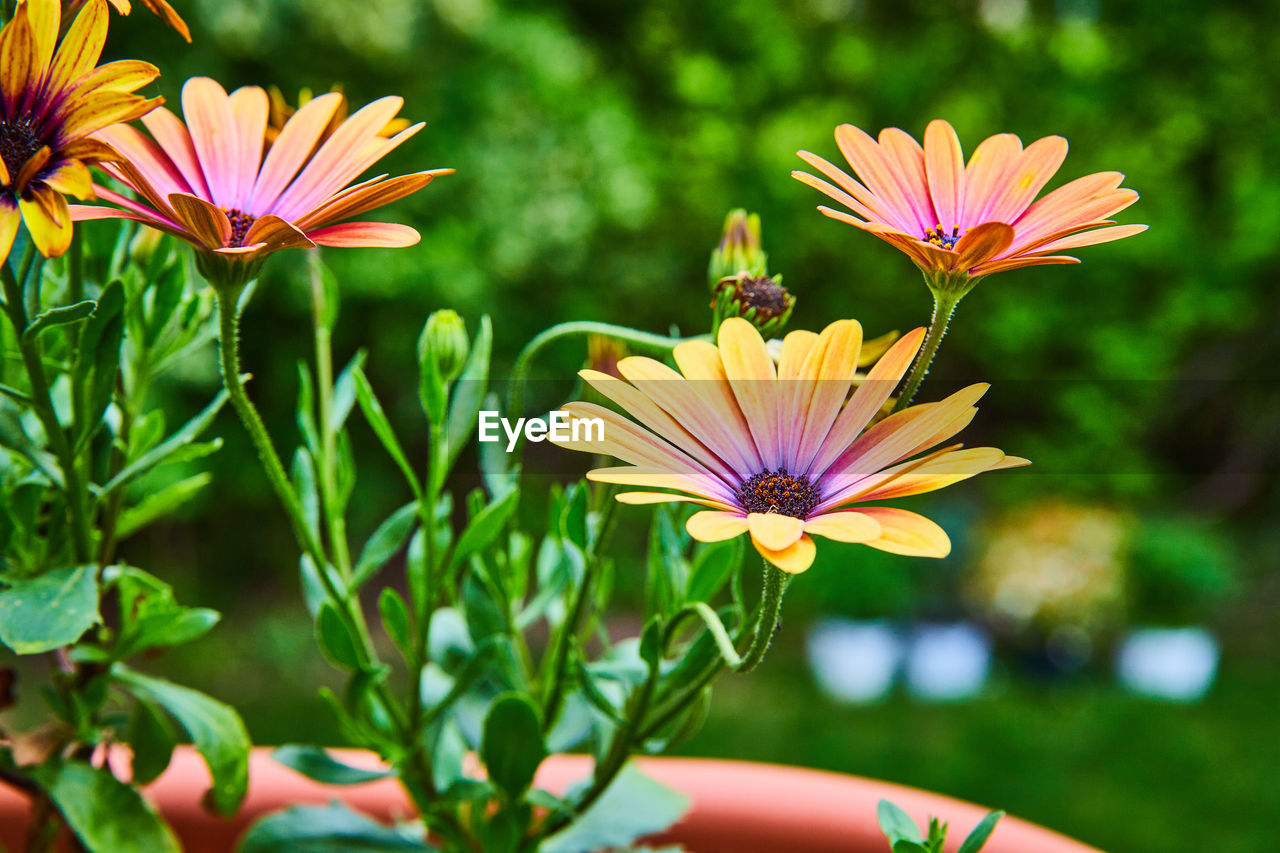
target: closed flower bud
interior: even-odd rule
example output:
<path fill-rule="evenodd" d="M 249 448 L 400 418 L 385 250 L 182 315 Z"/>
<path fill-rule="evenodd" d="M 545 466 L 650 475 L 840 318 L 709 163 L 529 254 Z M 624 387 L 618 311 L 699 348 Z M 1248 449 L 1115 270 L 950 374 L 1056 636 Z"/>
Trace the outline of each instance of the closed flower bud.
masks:
<path fill-rule="evenodd" d="M 761 228 L 759 216 L 742 209 L 737 209 L 730 212 L 726 218 L 722 238 L 717 248 L 713 251 L 709 268 L 709 283 L 715 291 L 722 279 L 745 273 L 754 277 L 767 276 L 767 256 L 761 247 Z"/>
<path fill-rule="evenodd" d="M 464 321 L 456 312 L 450 309 L 443 309 L 435 312 L 430 316 L 424 329 L 420 355 L 433 359 L 436 370 L 442 380 L 450 383 L 461 374 L 469 352 L 469 341 Z"/>

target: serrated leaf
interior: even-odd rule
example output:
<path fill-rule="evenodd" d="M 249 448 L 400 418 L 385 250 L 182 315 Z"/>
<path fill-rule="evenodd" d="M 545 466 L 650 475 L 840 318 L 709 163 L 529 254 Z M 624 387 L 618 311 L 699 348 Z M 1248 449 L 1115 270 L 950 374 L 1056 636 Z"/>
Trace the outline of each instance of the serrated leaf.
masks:
<path fill-rule="evenodd" d="M 337 760 L 327 750 L 316 746 L 297 744 L 286 744 L 275 749 L 272 754 L 275 760 L 303 775 L 325 784 L 340 785 L 360 784 L 388 777 L 392 773 L 388 771 L 353 767 Z"/>
<path fill-rule="evenodd" d="M 192 689 L 137 672 L 118 664 L 112 668 L 112 675 L 138 697 L 155 703 L 170 713 L 188 734 L 204 759 L 212 777 L 211 801 L 220 813 L 230 815 L 237 811 L 247 791 L 250 739 L 243 722 L 235 710 L 226 704 Z"/>
<path fill-rule="evenodd" d="M 37 654 L 75 643 L 89 628 L 100 621 L 97 570 L 93 564 L 55 569 L 35 578 L 11 581 L 8 587 L 0 592 L 0 641 L 19 654 Z"/>

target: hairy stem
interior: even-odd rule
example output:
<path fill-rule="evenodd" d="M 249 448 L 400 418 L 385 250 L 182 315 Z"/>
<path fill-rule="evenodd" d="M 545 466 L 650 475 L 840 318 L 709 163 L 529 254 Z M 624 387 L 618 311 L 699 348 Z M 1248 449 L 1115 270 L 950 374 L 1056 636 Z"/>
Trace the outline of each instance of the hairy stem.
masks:
<path fill-rule="evenodd" d="M 901 411 L 909 406 L 925 377 L 945 335 L 952 316 L 963 294 L 958 294 L 934 289 L 934 308 L 931 322 L 921 349 L 912 368 L 906 383 L 894 407 L 894 412 Z"/>

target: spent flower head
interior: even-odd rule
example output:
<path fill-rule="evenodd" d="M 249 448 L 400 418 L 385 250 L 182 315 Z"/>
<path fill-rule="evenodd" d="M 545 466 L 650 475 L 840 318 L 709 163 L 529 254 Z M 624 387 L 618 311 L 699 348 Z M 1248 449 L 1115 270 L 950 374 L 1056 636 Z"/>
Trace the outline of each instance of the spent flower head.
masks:
<path fill-rule="evenodd" d="M 1146 230 L 1146 225 L 1117 225 L 1109 218 L 1138 200 L 1136 191 L 1119 187 L 1124 177 L 1120 172 L 1102 172 L 1073 180 L 1038 200 L 1037 196 L 1058 170 L 1067 154 L 1067 141 L 1058 135 L 1043 138 L 1023 148 L 1019 137 L 1007 133 L 989 137 L 976 148 L 966 165 L 955 130 L 944 120 L 934 120 L 926 129 L 923 146 L 900 128 L 883 129 L 877 141 L 853 125 L 840 125 L 834 133 L 838 147 L 858 178 L 807 151 L 798 155 L 826 178 L 796 170 L 792 176 L 852 210 L 852 214 L 822 206 L 821 213 L 871 233 L 908 255 L 924 274 L 932 290 L 963 294 L 980 278 L 993 273 L 1034 265 L 1079 263 L 1063 251 L 1121 239 Z"/>

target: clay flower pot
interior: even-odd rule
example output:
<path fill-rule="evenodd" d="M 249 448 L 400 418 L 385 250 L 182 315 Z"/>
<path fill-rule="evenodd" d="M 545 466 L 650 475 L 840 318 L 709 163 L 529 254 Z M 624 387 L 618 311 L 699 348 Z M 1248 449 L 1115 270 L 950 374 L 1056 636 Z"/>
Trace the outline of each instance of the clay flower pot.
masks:
<path fill-rule="evenodd" d="M 783 850 L 811 853 L 888 853 L 887 844 L 876 825 L 876 807 L 881 798 L 889 798 L 922 823 L 931 813 L 952 823 L 953 849 L 988 811 L 974 804 L 902 786 L 854 776 L 800 768 L 739 761 L 658 757 L 638 759 L 642 772 L 690 796 L 693 805 L 682 821 L 655 841 L 683 844 L 696 853 L 773 853 Z M 316 783 L 273 761 L 269 748 L 255 748 L 250 767 L 250 793 L 241 811 L 233 820 L 210 815 L 198 805 L 210 780 L 200 757 L 189 747 L 179 747 L 168 770 L 146 791 L 174 828 L 188 853 L 232 853 L 237 839 L 253 821 L 266 814 L 294 804 L 323 804 L 338 798 L 352 808 L 386 820 L 410 816 L 410 805 L 394 780 L 382 780 L 356 786 L 333 787 Z M 1006 817 L 1001 821 L 983 853 L 1100 853 L 1091 847 L 1016 818 Z M 538 771 L 537 785 L 558 793 L 589 774 L 592 762 L 587 756 L 557 755 L 547 760 Z M 24 797 L 0 786 L 0 845 L 20 850 L 29 816 Z M 357 750 L 337 750 L 341 760 L 352 765 L 378 767 L 375 756 Z"/>

